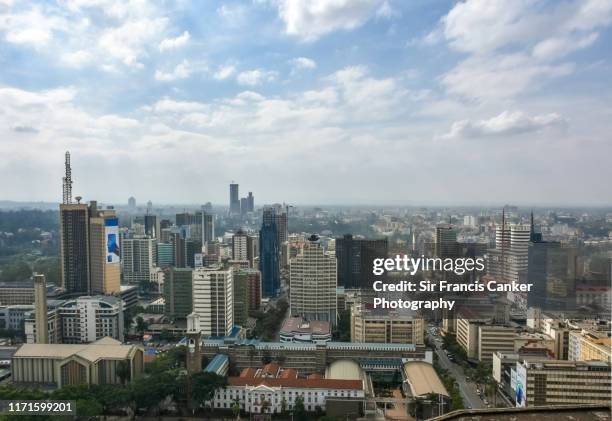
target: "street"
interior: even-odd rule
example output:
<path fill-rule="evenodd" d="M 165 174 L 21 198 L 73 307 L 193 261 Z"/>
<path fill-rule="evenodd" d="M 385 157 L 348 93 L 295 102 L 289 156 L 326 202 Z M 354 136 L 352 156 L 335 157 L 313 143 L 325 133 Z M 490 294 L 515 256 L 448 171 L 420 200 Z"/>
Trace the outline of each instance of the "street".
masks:
<path fill-rule="evenodd" d="M 467 381 L 464 374 L 461 366 L 450 361 L 442 348 L 442 343 L 438 336 L 433 336 L 428 329 L 427 335 L 431 343 L 435 344 L 435 350 L 441 367 L 448 370 L 452 377 L 456 380 L 466 407 L 473 408 L 485 408 L 486 406 L 476 391 L 476 385 Z"/>

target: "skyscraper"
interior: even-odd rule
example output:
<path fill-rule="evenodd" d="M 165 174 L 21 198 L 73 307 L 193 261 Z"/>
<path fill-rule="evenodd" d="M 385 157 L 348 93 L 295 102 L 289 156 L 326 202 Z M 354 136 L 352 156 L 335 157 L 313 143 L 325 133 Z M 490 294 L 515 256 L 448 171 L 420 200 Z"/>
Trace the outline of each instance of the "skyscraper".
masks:
<path fill-rule="evenodd" d="M 248 192 L 247 201 L 247 211 L 250 212 L 254 212 L 254 197 L 252 193 L 253 192 Z"/>
<path fill-rule="evenodd" d="M 198 268 L 193 271 L 193 313 L 197 314 L 200 318 L 200 324 L 203 336 L 215 336 L 220 337 L 227 336 L 231 333 L 234 324 L 233 317 L 234 312 L 233 303 L 233 273 L 232 269 L 224 270 L 218 267 L 213 267 L 209 268 Z"/>
<path fill-rule="evenodd" d="M 203 210 L 201 213 L 202 235 L 202 243 L 206 244 L 214 242 L 215 236 L 214 215 L 208 212 Z"/>
<path fill-rule="evenodd" d="M 232 238 L 232 260 L 248 260 L 251 268 L 253 266 L 253 262 L 255 251 L 254 249 L 253 238 L 244 231 L 240 230 L 234 234 Z"/>
<path fill-rule="evenodd" d="M 136 199 L 132 196 L 133 197 L 129 197 L 128 202 L 128 208 L 133 211 L 134 210 L 136 209 Z"/>
<path fill-rule="evenodd" d="M 193 298 L 192 269 L 186 268 L 176 268 L 172 267 L 164 270 L 165 277 L 163 291 L 165 302 L 164 310 L 166 315 L 173 319 L 182 319 L 192 312 L 193 304 Z"/>
<path fill-rule="evenodd" d="M 90 270 L 90 282 L 92 294 L 114 294 L 120 292 L 120 281 L 121 271 L 118 221 L 114 209 L 98 209 L 96 201 L 91 201 L 89 212 L 90 216 L 89 225 L 90 236 L 89 240 Z"/>
<path fill-rule="evenodd" d="M 264 209 L 263 221 L 260 232 L 259 239 L 260 243 L 259 248 L 260 252 L 259 265 L 259 269 L 262 274 L 263 297 L 277 297 L 280 291 L 280 269 L 279 265 L 280 253 L 278 230 L 274 210 L 273 208 Z"/>
<path fill-rule="evenodd" d="M 150 215 L 148 214 L 144 216 L 144 227 L 145 235 L 149 236 L 150 238 L 154 238 L 158 239 L 160 235 L 160 227 L 159 220 L 156 215 Z"/>
<path fill-rule="evenodd" d="M 126 238 L 122 240 L 121 255 L 121 262 L 123 278 L 124 282 L 130 284 L 139 284 L 145 282 L 151 282 L 151 276 L 157 260 L 157 256 L 155 244 L 155 240 L 148 237 L 135 237 L 133 238 Z"/>
<path fill-rule="evenodd" d="M 234 183 L 230 183 L 230 194 L 229 211 L 230 215 L 240 215 L 240 208 L 239 189 L 239 185 Z"/>
<path fill-rule="evenodd" d="M 359 288 L 370 289 L 373 281 L 372 270 L 374 258 L 386 258 L 388 253 L 388 244 L 387 239 L 361 239 L 353 238 L 352 234 L 347 234 L 340 238 L 336 238 L 335 245 L 335 252 L 337 260 L 337 273 L 338 285 L 348 289 L 354 289 Z"/>
<path fill-rule="evenodd" d="M 440 224 L 436 226 L 435 235 L 435 255 L 440 258 L 453 258 L 458 257 L 457 233 L 451 224 Z"/>
<path fill-rule="evenodd" d="M 311 321 L 316 320 L 327 321 L 332 325 L 336 325 L 337 303 L 336 291 L 337 287 L 337 273 L 336 258 L 325 253 L 320 243 L 318 236 L 312 234 L 302 252 L 296 258 L 291 260 L 290 267 L 290 308 L 291 316 L 300 316 Z"/>
<path fill-rule="evenodd" d="M 261 275 L 259 271 L 254 269 L 239 269 L 234 271 L 233 277 L 234 279 L 234 323 L 242 326 L 246 325 L 249 314 L 260 309 L 261 297 Z"/>
<path fill-rule="evenodd" d="M 61 287 L 65 289 L 67 293 L 84 294 L 88 294 L 90 289 L 89 256 L 89 209 L 87 205 L 79 203 L 73 204 L 67 204 L 65 203 L 60 205 L 60 251 L 61 273 Z"/>

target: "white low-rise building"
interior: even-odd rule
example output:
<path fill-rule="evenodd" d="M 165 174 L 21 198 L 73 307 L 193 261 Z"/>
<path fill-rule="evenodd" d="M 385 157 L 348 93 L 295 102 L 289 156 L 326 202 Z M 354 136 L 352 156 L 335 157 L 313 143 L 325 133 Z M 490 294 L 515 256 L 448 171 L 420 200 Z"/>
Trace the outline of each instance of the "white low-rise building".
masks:
<path fill-rule="evenodd" d="M 304 378 L 298 377 L 298 372 L 293 369 L 284 369 L 274 363 L 270 363 L 259 369 L 251 368 L 244 369 L 239 377 L 228 377 L 228 385 L 223 389 L 217 390 L 214 399 L 210 403 L 213 409 L 230 409 L 236 401 L 240 404 L 240 409 L 247 413 L 279 413 L 292 410 L 298 397 L 302 398 L 305 411 L 325 411 L 329 398 L 358 401 L 364 399 L 364 382 L 362 378 L 341 379 L 325 378 L 321 375 L 314 374 Z"/>

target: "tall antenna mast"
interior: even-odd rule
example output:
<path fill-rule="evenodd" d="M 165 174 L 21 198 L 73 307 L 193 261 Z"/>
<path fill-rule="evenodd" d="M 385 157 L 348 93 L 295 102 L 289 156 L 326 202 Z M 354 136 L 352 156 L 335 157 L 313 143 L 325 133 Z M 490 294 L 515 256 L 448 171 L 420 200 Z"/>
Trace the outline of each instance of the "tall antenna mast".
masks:
<path fill-rule="evenodd" d="M 71 175 L 70 154 L 68 150 L 65 154 L 65 175 L 63 178 L 63 199 L 62 204 L 72 204 L 72 180 Z"/>

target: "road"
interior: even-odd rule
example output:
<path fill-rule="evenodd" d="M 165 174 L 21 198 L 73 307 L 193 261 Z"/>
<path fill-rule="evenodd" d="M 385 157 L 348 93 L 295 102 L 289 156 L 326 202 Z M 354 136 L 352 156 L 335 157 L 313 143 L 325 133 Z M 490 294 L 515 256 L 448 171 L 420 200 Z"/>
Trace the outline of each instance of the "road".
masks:
<path fill-rule="evenodd" d="M 461 394 L 464 401 L 464 405 L 473 408 L 485 408 L 486 406 L 476 391 L 476 384 L 467 382 L 461 366 L 450 361 L 442 348 L 441 341 L 438 336 L 432 336 L 428 330 L 427 334 L 430 341 L 435 344 L 435 350 L 441 367 L 448 370 L 453 378 L 456 380 Z"/>

